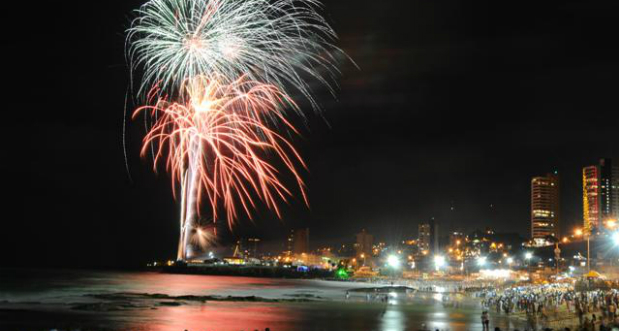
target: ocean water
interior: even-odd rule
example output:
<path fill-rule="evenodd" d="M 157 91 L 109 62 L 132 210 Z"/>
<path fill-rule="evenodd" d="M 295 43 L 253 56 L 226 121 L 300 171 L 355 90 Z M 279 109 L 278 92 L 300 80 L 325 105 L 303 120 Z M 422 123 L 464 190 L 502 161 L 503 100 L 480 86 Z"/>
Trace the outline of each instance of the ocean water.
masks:
<path fill-rule="evenodd" d="M 462 331 L 467 330 L 481 330 L 480 318 L 481 308 L 476 299 L 454 294 L 388 290 L 377 292 L 370 288 L 388 286 L 375 284 L 314 280 L 297 280 L 241 277 L 164 274 L 155 272 L 142 272 L 18 270 L 0 269 L 0 330 L 28 330 L 159 331 L 243 331 L 263 330 L 268 327 L 272 331 L 341 331 L 366 330 L 395 331 L 431 329 Z M 499 315 L 491 317 L 491 327 L 499 326 L 504 330 L 524 326 Z"/>

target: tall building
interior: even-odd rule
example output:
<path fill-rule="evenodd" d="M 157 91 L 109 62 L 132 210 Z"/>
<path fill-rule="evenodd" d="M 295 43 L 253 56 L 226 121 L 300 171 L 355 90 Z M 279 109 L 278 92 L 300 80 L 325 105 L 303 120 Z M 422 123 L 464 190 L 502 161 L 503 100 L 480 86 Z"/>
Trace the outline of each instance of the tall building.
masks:
<path fill-rule="evenodd" d="M 293 253 L 293 248 L 295 236 L 295 232 L 294 230 L 290 230 L 290 232 L 288 235 L 286 239 L 285 245 L 285 249 L 284 254 L 289 255 Z"/>
<path fill-rule="evenodd" d="M 373 240 L 373 236 L 367 233 L 364 228 L 361 232 L 356 235 L 356 240 L 355 247 L 356 255 L 359 256 L 364 253 L 368 257 L 372 256 Z"/>
<path fill-rule="evenodd" d="M 599 206 L 600 208 L 599 199 L 599 167 L 594 165 L 583 168 L 583 220 L 584 222 L 583 227 L 585 233 L 591 233 L 599 228 Z"/>
<path fill-rule="evenodd" d="M 309 242 L 309 228 L 304 228 L 302 229 L 298 229 L 294 231 L 293 242 L 293 247 L 292 252 L 295 254 L 310 253 Z"/>
<path fill-rule="evenodd" d="M 428 223 L 423 223 L 418 225 L 418 247 L 421 252 L 429 252 L 430 248 L 431 234 L 432 234 L 430 224 Z"/>
<path fill-rule="evenodd" d="M 556 171 L 554 174 L 548 174 L 542 177 L 534 177 L 531 182 L 531 238 L 535 241 L 543 240 L 547 236 L 553 236 L 556 238 L 560 238 L 560 192 L 559 177 Z"/>
<path fill-rule="evenodd" d="M 430 222 L 419 224 L 419 230 L 418 247 L 421 252 L 431 252 L 435 254 L 439 252 L 438 231 L 438 226 L 434 218 L 431 218 Z"/>
<path fill-rule="evenodd" d="M 589 231 L 594 232 L 602 227 L 605 221 L 619 219 L 619 164 L 614 160 L 608 159 L 601 159 L 598 165 L 594 165 L 583 168 L 583 218 L 585 231 Z"/>
<path fill-rule="evenodd" d="M 616 160 L 608 158 L 600 160 L 600 204 L 601 220 L 604 221 L 610 219 L 616 220 L 619 219 L 619 165 Z"/>

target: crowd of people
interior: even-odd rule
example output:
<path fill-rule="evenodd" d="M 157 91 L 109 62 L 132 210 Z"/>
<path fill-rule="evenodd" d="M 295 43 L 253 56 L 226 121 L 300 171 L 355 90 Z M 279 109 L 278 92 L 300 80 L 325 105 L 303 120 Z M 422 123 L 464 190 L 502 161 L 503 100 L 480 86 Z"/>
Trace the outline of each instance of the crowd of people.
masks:
<path fill-rule="evenodd" d="M 617 308 L 619 304 L 619 290 L 597 290 L 576 292 L 571 284 L 558 284 L 534 285 L 510 288 L 499 290 L 495 289 L 482 291 L 478 293 L 482 300 L 482 304 L 485 309 L 502 314 L 520 313 L 526 316 L 527 328 L 536 329 L 539 324 L 546 328 L 553 323 L 569 325 L 576 318 L 579 326 L 585 329 L 594 331 L 599 329 L 603 331 L 609 326 L 617 324 Z"/>

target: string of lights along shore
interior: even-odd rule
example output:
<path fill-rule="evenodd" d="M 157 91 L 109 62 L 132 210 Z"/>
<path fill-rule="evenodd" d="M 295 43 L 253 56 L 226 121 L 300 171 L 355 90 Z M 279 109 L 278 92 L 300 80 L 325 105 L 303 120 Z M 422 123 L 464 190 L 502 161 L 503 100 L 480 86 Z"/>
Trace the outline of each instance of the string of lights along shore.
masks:
<path fill-rule="evenodd" d="M 333 93 L 338 70 L 337 60 L 346 56 L 334 44 L 337 35 L 318 12 L 320 4 L 313 0 L 150 0 L 136 10 L 136 16 L 127 32 L 127 54 L 133 75 L 134 90 L 142 103 L 133 116 L 142 115 L 149 131 L 144 139 L 142 156 L 152 155 L 154 169 L 162 167 L 171 175 L 173 194 L 180 203 L 180 236 L 177 259 L 183 261 L 193 256 L 205 253 L 210 244 L 217 240 L 217 222 L 225 220 L 231 229 L 241 213 L 251 216 L 259 201 L 280 217 L 279 203 L 299 196 L 308 205 L 305 185 L 300 172 L 306 165 L 288 137 L 298 133 L 287 118 L 289 110 L 301 117 L 304 111 L 291 96 L 298 94 L 311 104 L 312 110 L 320 110 L 309 86 L 310 82 L 316 81 Z M 286 170 L 294 178 L 296 190 L 280 178 Z M 210 214 L 203 211 L 209 206 Z M 274 164 L 284 164 L 279 169 Z"/>

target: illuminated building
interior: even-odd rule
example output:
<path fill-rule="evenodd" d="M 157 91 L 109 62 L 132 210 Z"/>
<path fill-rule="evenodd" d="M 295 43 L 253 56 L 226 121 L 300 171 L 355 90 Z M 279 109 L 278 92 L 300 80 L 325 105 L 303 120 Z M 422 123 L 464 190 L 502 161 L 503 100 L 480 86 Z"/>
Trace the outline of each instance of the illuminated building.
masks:
<path fill-rule="evenodd" d="M 291 255 L 293 251 L 294 235 L 294 230 L 290 230 L 290 232 L 287 238 L 286 239 L 286 249 L 284 252 L 284 254 L 289 255 Z"/>
<path fill-rule="evenodd" d="M 419 251 L 424 252 L 429 252 L 430 248 L 431 229 L 430 224 L 426 223 L 422 223 L 424 224 L 419 224 L 418 231 L 418 243 Z"/>
<path fill-rule="evenodd" d="M 310 253 L 309 244 L 309 231 L 308 227 L 303 229 L 298 229 L 294 232 L 293 241 L 293 247 L 292 252 L 295 254 Z"/>
<path fill-rule="evenodd" d="M 602 227 L 603 223 L 612 220 L 616 221 L 619 217 L 619 165 L 611 159 L 601 159 L 598 165 L 594 165 L 583 168 L 583 212 L 584 230 L 589 233 L 594 232 Z"/>
<path fill-rule="evenodd" d="M 551 236 L 559 238 L 560 232 L 560 194 L 559 177 L 556 172 L 542 177 L 534 177 L 531 182 L 531 238 L 536 242 L 543 242 L 547 236 Z"/>
<path fill-rule="evenodd" d="M 601 159 L 600 162 L 600 204 L 601 220 L 604 221 L 613 220 L 617 221 L 619 217 L 619 165 L 611 159 Z"/>
<path fill-rule="evenodd" d="M 584 232 L 589 233 L 593 232 L 592 230 L 600 228 L 599 227 L 599 170 L 597 166 L 590 166 L 583 168 L 583 210 Z"/>
<path fill-rule="evenodd" d="M 367 256 L 372 256 L 373 236 L 367 233 L 364 228 L 361 232 L 356 235 L 356 239 L 355 248 L 356 256 L 360 256 L 363 254 Z"/>
<path fill-rule="evenodd" d="M 425 254 L 431 252 L 435 254 L 439 252 L 438 231 L 438 226 L 433 218 L 427 223 L 423 223 L 419 225 L 419 232 L 418 245 L 419 249 L 422 253 L 426 252 Z"/>

